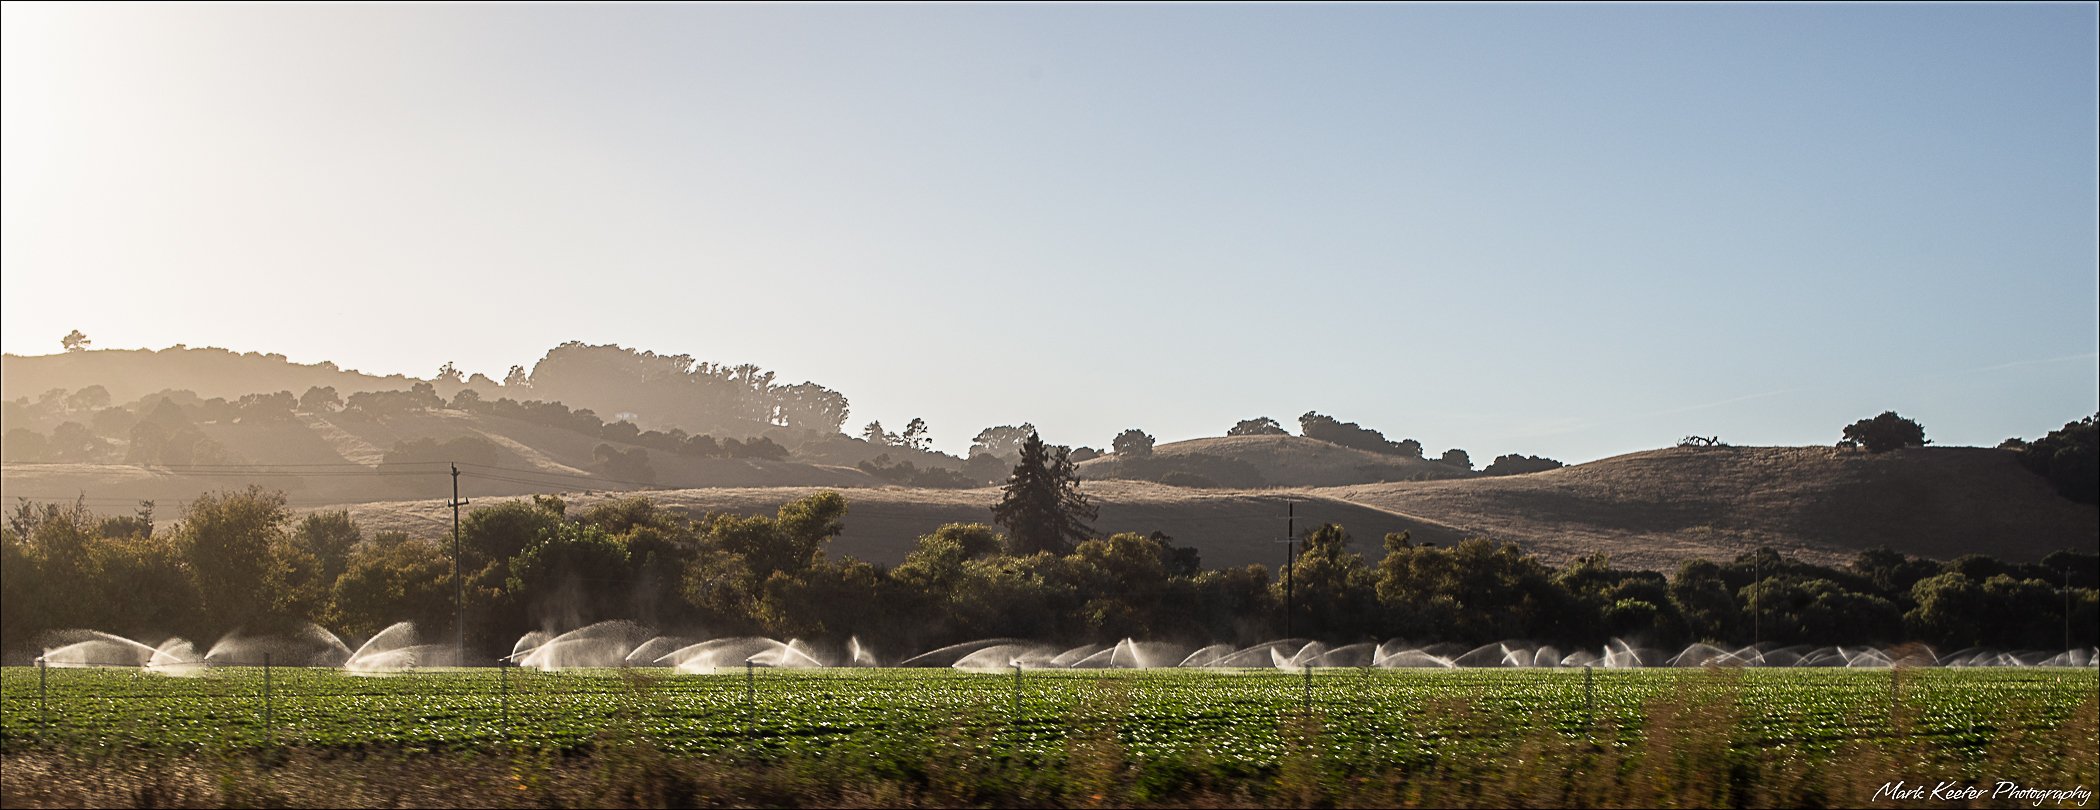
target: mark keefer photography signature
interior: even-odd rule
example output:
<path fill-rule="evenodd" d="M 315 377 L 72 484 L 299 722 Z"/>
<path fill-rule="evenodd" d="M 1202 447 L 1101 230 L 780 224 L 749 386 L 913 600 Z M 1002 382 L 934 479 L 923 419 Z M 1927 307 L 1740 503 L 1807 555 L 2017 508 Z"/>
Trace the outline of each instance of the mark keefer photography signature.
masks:
<path fill-rule="evenodd" d="M 2057 806 L 2086 807 L 2093 796 L 2092 790 L 2082 785 L 2067 789 L 2033 788 L 2008 781 L 2000 781 L 1989 787 L 1962 784 L 1952 781 L 1942 781 L 1930 786 L 1897 781 L 1883 784 L 1876 792 L 1873 800 L 1924 801 L 1972 801 L 1985 798 L 1997 800 L 2030 801 L 2036 808 L 2053 801 Z"/>

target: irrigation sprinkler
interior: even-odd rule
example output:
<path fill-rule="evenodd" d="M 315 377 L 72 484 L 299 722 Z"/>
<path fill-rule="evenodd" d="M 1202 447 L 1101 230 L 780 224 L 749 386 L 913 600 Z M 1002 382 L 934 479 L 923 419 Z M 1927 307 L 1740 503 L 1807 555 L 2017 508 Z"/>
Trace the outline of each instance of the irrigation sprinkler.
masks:
<path fill-rule="evenodd" d="M 748 658 L 744 661 L 747 673 L 747 713 L 751 724 L 755 729 L 756 719 L 755 686 L 755 661 Z"/>
<path fill-rule="evenodd" d="M 39 677 L 39 697 L 38 701 L 40 720 L 40 724 L 45 730 L 49 728 L 46 679 L 47 673 L 47 662 L 45 657 L 39 656 L 36 660 Z"/>
<path fill-rule="evenodd" d="M 1307 717 L 1310 717 L 1311 711 L 1312 685 L 1312 672 L 1313 666 L 1310 661 L 1303 667 L 1304 679 L 1304 711 Z"/>
<path fill-rule="evenodd" d="M 1017 723 L 1021 712 L 1021 663 L 1015 659 L 1011 664 L 1013 671 L 1013 692 L 1012 696 L 1013 714 Z"/>
<path fill-rule="evenodd" d="M 1586 717 L 1594 717 L 1594 698 L 1593 665 L 1584 665 L 1585 708 Z"/>

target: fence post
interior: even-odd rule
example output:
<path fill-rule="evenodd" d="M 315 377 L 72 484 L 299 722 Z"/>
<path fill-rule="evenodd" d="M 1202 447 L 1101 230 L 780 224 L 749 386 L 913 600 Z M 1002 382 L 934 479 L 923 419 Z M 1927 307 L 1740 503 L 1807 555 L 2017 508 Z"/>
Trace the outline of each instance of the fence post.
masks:
<path fill-rule="evenodd" d="M 263 687 L 263 721 L 266 740 L 266 746 L 274 742 L 273 728 L 271 685 L 271 664 L 269 652 L 263 655 L 263 672 L 264 676 Z"/>
<path fill-rule="evenodd" d="M 499 658 L 497 662 L 499 671 L 499 678 L 501 686 L 501 696 L 500 700 L 501 712 L 501 724 L 500 728 L 505 738 L 509 738 L 509 726 L 508 697 L 509 693 L 507 672 L 508 664 L 506 659 Z"/>

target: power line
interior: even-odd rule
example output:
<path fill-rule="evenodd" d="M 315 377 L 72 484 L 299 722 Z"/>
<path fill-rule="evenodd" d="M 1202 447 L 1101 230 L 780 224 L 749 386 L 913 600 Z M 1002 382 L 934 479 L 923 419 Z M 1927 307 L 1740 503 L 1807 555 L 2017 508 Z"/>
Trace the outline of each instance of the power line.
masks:
<path fill-rule="evenodd" d="M 278 463 L 167 464 L 117 464 L 94 462 L 8 462 L 6 466 L 15 467 L 42 466 L 79 466 L 120 467 L 152 470 L 156 469 L 179 470 L 233 468 L 262 468 L 271 469 L 313 467 L 356 467 L 369 468 L 385 466 L 448 464 L 444 461 L 384 461 L 375 463 L 343 462 Z"/>
<path fill-rule="evenodd" d="M 463 475 L 480 480 L 504 482 L 529 486 L 570 491 L 589 488 L 581 485 L 594 482 L 532 480 L 507 476 L 500 476 L 462 471 Z M 599 483 L 626 483 L 614 481 L 600 481 Z M 605 487 L 598 487 L 595 489 L 605 489 Z"/>
<path fill-rule="evenodd" d="M 462 461 L 463 466 L 542 477 L 564 478 L 592 482 L 617 483 L 632 484 L 640 486 L 661 486 L 659 482 L 615 479 L 584 473 L 568 473 L 553 471 L 476 464 Z M 486 474 L 478 474 L 484 477 L 492 477 Z"/>
<path fill-rule="evenodd" d="M 135 467 L 130 469 L 145 472 L 169 472 L 185 477 L 277 478 L 382 477 L 424 476 L 444 474 L 442 470 L 423 471 L 419 470 L 362 470 L 352 471 L 286 470 L 160 470 L 155 468 Z"/>

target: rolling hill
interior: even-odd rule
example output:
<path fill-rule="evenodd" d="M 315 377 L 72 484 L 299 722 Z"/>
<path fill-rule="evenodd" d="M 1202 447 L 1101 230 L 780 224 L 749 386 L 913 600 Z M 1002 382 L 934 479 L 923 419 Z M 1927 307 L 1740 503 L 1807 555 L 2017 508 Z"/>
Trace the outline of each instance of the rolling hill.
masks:
<path fill-rule="evenodd" d="M 1149 457 L 1130 458 L 1112 454 L 1078 464 L 1082 478 L 1119 478 L 1177 482 L 1169 476 L 1181 473 L 1202 486 L 1251 487 L 1281 486 L 1316 487 L 1367 483 L 1468 478 L 1478 474 L 1439 462 L 1370 452 L 1303 437 L 1284 435 L 1264 435 L 1202 438 L 1155 446 Z"/>
<path fill-rule="evenodd" d="M 1767 544 L 1818 562 L 1838 562 L 1877 545 L 1938 559 L 1976 552 L 2026 562 L 2063 548 L 2091 550 L 2100 536 L 2100 510 L 2064 499 L 2002 449 L 1933 447 L 1877 454 L 1821 447 L 1675 448 L 1634 453 L 1541 473 L 1492 477 L 1439 462 L 1374 453 L 1296 436 L 1237 436 L 1159 444 L 1147 457 L 1109 455 L 1077 467 L 1100 508 L 1099 533 L 1162 531 L 1199 550 L 1210 567 L 1279 562 L 1286 500 L 1295 501 L 1302 528 L 1333 521 L 1350 529 L 1356 549 L 1376 559 L 1385 533 L 1407 529 L 1417 541 L 1450 544 L 1472 535 L 1519 543 L 1552 562 L 1602 550 L 1624 565 L 1669 571 L 1688 557 L 1724 558 Z M 162 522 L 179 517 L 181 504 L 203 492 L 256 485 L 284 491 L 296 508 L 350 508 L 372 528 L 442 534 L 448 517 L 436 506 L 452 494 L 447 461 L 462 460 L 461 494 L 477 503 L 550 491 L 583 503 L 636 489 L 688 511 L 769 512 L 818 488 L 845 490 L 853 509 L 832 552 L 884 563 L 900 562 L 917 537 L 949 522 L 987 522 L 999 490 L 899 488 L 848 464 L 880 455 L 929 467 L 957 465 L 952 457 L 869 444 L 831 432 L 766 427 L 798 449 L 794 462 L 667 452 L 678 442 L 572 413 L 469 407 L 192 409 L 178 426 L 224 452 L 218 463 L 145 466 L 110 463 L 130 456 L 132 426 L 161 417 L 123 404 L 142 393 L 182 387 L 219 398 L 332 383 L 339 391 L 404 389 L 409 378 L 380 378 L 258 354 L 204 348 L 5 357 L 7 429 L 49 438 L 51 454 L 0 466 L 0 500 L 81 501 L 105 513 L 127 512 L 151 499 Z M 671 369 L 672 383 L 639 382 L 625 401 L 720 389 L 756 370 L 686 367 L 684 358 L 565 343 L 534 374 L 552 380 L 620 379 L 619 363 Z M 827 389 L 803 384 L 775 404 L 836 405 Z M 43 390 L 106 386 L 101 405 L 41 394 Z M 93 425 L 89 450 L 79 450 L 82 425 Z M 73 445 L 59 446 L 70 422 Z"/>
<path fill-rule="evenodd" d="M 282 355 L 253 352 L 239 353 L 219 348 L 178 346 L 160 350 L 93 350 L 44 355 L 7 354 L 0 358 L 0 399 L 35 397 L 52 388 L 75 391 L 99 384 L 120 404 L 161 390 L 190 390 L 202 397 L 235 399 L 243 395 L 284 390 L 298 395 L 310 387 L 333 387 L 342 395 L 363 391 L 406 389 L 419 380 L 402 375 L 378 376 L 339 368 L 333 363 L 304 364 L 292 362 Z M 484 384 L 487 391 L 497 390 L 494 383 Z"/>
<path fill-rule="evenodd" d="M 1455 481 L 1362 485 L 1321 491 L 1334 498 L 1423 517 L 1472 533 L 1518 542 L 1548 557 L 1565 558 L 1595 550 L 1611 552 L 1616 560 L 1648 567 L 1669 567 L 1690 556 L 1724 557 L 1761 544 L 1785 548 L 1805 558 L 1836 561 L 1881 544 L 1911 554 L 1941 559 L 1980 552 L 2015 561 L 2031 561 L 2060 548 L 2092 550 L 2100 533 L 2100 510 L 2059 497 L 2043 479 L 2020 467 L 2011 452 L 1984 448 L 1914 448 L 1881 454 L 1822 447 L 1662 448 L 1539 473 Z"/>
<path fill-rule="evenodd" d="M 296 505 L 311 506 L 448 496 L 450 484 L 443 463 L 379 466 L 391 448 L 403 441 L 472 438 L 487 442 L 490 457 L 464 467 L 463 490 L 493 496 L 567 489 L 636 489 L 645 487 L 876 486 L 882 482 L 855 468 L 784 461 L 687 456 L 652 449 L 523 420 L 451 410 L 433 410 L 362 419 L 340 414 L 299 413 L 294 421 L 203 423 L 196 427 L 243 463 L 173 467 L 71 463 L 9 463 L 0 469 L 0 499 L 70 500 L 85 496 L 89 505 L 109 511 L 126 511 L 139 500 L 151 499 L 166 507 L 209 490 L 257 485 L 284 490 Z M 645 453 L 654 478 L 641 482 L 607 471 L 594 455 L 599 445 Z"/>
<path fill-rule="evenodd" d="M 1943 559 L 1980 552 L 2012 561 L 2032 561 L 2058 549 L 2092 549 L 2100 532 L 2100 510 L 2061 498 L 2002 450 L 1934 447 L 1877 455 L 1826 448 L 1728 448 L 1652 450 L 1529 475 L 1346 486 L 1235 490 L 1185 488 L 1144 482 L 1092 480 L 1082 486 L 1100 508 L 1099 533 L 1165 531 L 1179 544 L 1198 548 L 1210 568 L 1280 561 L 1286 499 L 1294 501 L 1300 531 L 1327 521 L 1347 527 L 1358 551 L 1376 561 L 1385 533 L 1408 530 L 1416 541 L 1448 545 L 1473 535 L 1514 542 L 1556 564 L 1596 551 L 1609 553 L 1618 565 L 1670 572 L 1690 558 L 1726 559 L 1760 545 L 1770 545 L 1807 561 L 1839 563 L 1880 544 L 1913 555 Z M 918 536 L 949 522 L 988 522 L 998 489 L 933 490 L 886 487 L 842 490 L 851 505 L 845 529 L 830 551 L 882 563 L 899 562 Z M 768 513 L 816 488 L 700 488 L 650 492 L 650 498 L 693 512 Z M 417 531 L 444 524 L 434 500 L 407 504 L 366 504 L 352 512 L 371 525 Z M 613 493 L 572 496 L 576 503 L 592 503 Z"/>

